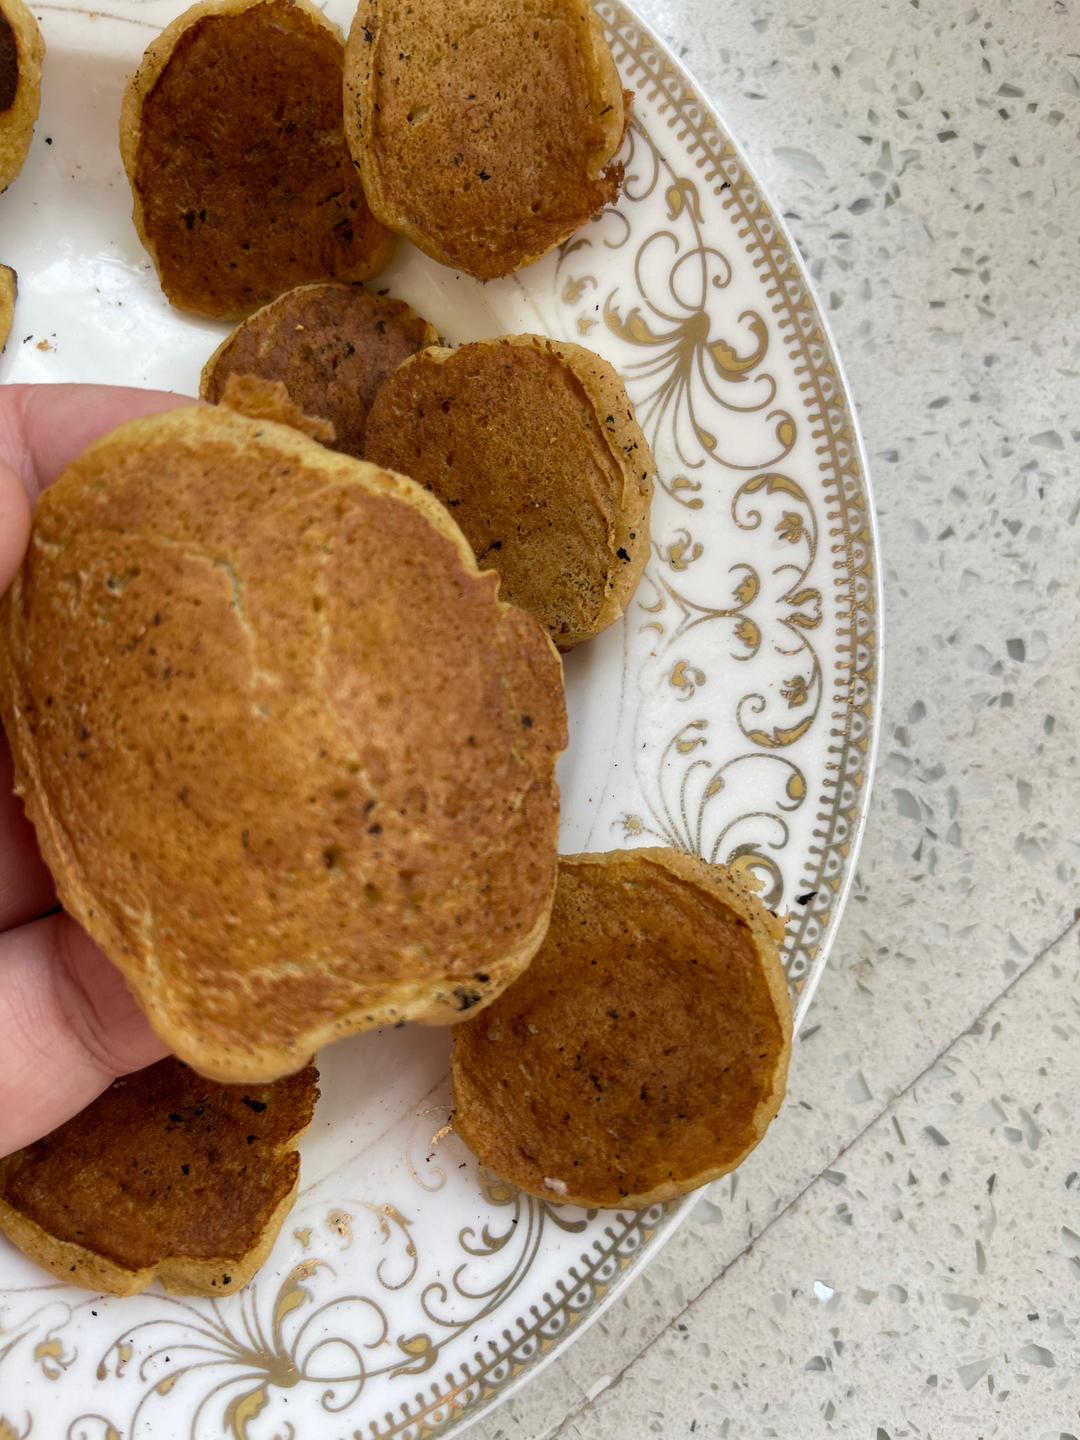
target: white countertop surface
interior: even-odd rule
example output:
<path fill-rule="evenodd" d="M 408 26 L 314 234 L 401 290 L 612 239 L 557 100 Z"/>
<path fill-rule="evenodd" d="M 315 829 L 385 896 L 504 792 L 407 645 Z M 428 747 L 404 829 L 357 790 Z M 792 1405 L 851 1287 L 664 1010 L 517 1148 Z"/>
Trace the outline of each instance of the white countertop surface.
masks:
<path fill-rule="evenodd" d="M 771 0 L 635 0 L 640 15 L 680 56 L 734 136 L 801 247 L 844 364 L 865 440 L 880 529 L 886 636 L 882 726 L 873 800 L 852 896 L 792 1063 L 788 1101 L 763 1143 L 742 1169 L 703 1192 L 690 1218 L 642 1276 L 585 1333 L 497 1411 L 468 1431 L 472 1440 L 631 1440 L 656 1435 L 1071 1440 L 1080 1434 L 1080 1040 L 1077 723 L 1080 665 L 1077 534 L 1080 494 L 1080 3 L 1076 0 L 995 0 L 963 6 L 943 0 L 822 0 L 807 9 Z"/>

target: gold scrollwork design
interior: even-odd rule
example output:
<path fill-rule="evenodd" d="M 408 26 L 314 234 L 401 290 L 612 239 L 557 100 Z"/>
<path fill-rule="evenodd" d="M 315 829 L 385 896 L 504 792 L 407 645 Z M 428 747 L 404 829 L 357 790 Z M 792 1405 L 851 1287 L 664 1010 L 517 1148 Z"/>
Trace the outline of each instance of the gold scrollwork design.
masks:
<path fill-rule="evenodd" d="M 695 541 L 688 530 L 682 528 L 667 545 L 657 545 L 657 552 L 660 558 L 667 563 L 673 571 L 682 572 L 701 557 L 704 552 L 704 545 L 699 541 Z"/>
<path fill-rule="evenodd" d="M 585 1235 L 593 1216 L 531 1197 L 482 1171 L 476 1179 L 492 1213 L 479 1227 L 465 1226 L 458 1233 L 459 1261 L 446 1280 L 438 1274 L 447 1252 L 440 1238 L 435 1277 L 414 1286 L 421 1257 L 412 1234 L 413 1222 L 392 1203 L 342 1199 L 324 1211 L 321 1220 L 302 1227 L 309 1246 L 342 1250 L 372 1248 L 357 1223 L 364 1215 L 373 1218 L 383 1244 L 394 1244 L 405 1270 L 389 1270 L 384 1256 L 373 1272 L 382 1292 L 399 1294 L 393 1322 L 386 1302 L 376 1296 L 340 1294 L 338 1266 L 315 1252 L 293 1265 L 275 1290 L 266 1293 L 258 1279 L 230 1300 L 196 1301 L 172 1296 L 156 1297 L 163 1312 L 128 1327 L 101 1355 L 94 1374 L 99 1385 L 122 1382 L 132 1401 L 121 1429 L 103 1413 L 84 1413 L 69 1428 L 69 1440 L 141 1440 L 161 1427 L 161 1406 L 183 1394 L 191 1406 L 189 1432 L 193 1440 L 254 1440 L 272 1417 L 278 1440 L 295 1440 L 295 1427 L 278 1409 L 291 1392 L 307 1391 L 328 1415 L 350 1410 L 373 1378 L 397 1379 L 429 1373 L 445 1354 L 446 1347 L 499 1311 L 527 1277 L 553 1226 L 567 1235 Z M 423 1429 L 471 1402 L 488 1373 L 497 1371 L 502 1359 L 497 1347 L 491 1357 L 477 1355 L 464 1380 L 446 1389 L 436 1382 L 410 1415 Z M 561 1304 L 535 1313 L 535 1328 L 525 1327 L 507 1341 L 522 1358 L 569 1322 L 575 1293 L 583 1309 L 593 1302 L 595 1286 L 575 1271 L 572 1285 L 559 1281 Z M 638 1216 L 610 1230 L 618 1251 Z M 48 1302 L 45 1307 L 51 1333 L 59 1327 Z M 386 1433 L 410 1434 L 407 1424 Z M 25 1326 L 19 1339 L 33 1338 Z"/>
<path fill-rule="evenodd" d="M 76 1418 L 67 1429 L 67 1440 L 122 1440 L 121 1433 L 107 1416 L 96 1413 L 87 1413 Z M 3 1432 L 0 1428 L 0 1440 L 3 1440 Z"/>
<path fill-rule="evenodd" d="M 62 1285 L 48 1285 L 7 1293 L 6 1299 L 15 1300 L 24 1295 L 32 1298 L 29 1312 L 14 1321 L 4 1314 L 0 1326 L 0 1368 L 16 1352 L 30 1345 L 29 1357 L 44 1379 L 59 1383 L 78 1357 L 77 1348 L 62 1337 L 79 1311 L 86 1308 L 88 1301 L 71 1303 Z"/>
<path fill-rule="evenodd" d="M 770 471 L 757 474 L 741 484 L 731 500 L 733 522 L 744 532 L 762 531 L 766 525 L 791 556 L 772 568 L 773 583 L 764 599 L 774 655 L 801 662 L 786 669 L 779 683 L 771 686 L 769 695 L 761 691 L 742 695 L 737 706 L 738 724 L 745 737 L 761 747 L 776 749 L 794 744 L 806 734 L 818 715 L 823 696 L 822 665 L 810 637 L 823 623 L 823 598 L 819 586 L 810 582 L 818 552 L 818 521 L 805 487 L 786 474 Z M 747 610 L 763 591 L 760 575 L 754 574 L 755 595 L 746 602 Z M 761 624 L 756 618 L 758 646 L 762 640 Z"/>
<path fill-rule="evenodd" d="M 387 1339 L 385 1315 L 374 1301 L 358 1296 L 335 1296 L 316 1306 L 314 1286 L 320 1273 L 331 1278 L 337 1273 L 326 1261 L 312 1257 L 293 1266 L 272 1297 L 268 1318 L 259 1310 L 259 1288 L 254 1284 L 233 1302 L 210 1301 L 207 1306 L 165 1296 L 166 1313 L 131 1327 L 106 1350 L 97 1367 L 98 1381 L 120 1377 L 137 1356 L 137 1374 L 142 1390 L 125 1431 L 132 1438 L 153 1432 L 154 1405 L 196 1375 L 218 1370 L 220 1377 L 200 1394 L 189 1425 L 192 1438 L 203 1435 L 202 1420 L 218 1401 L 222 1406 L 214 1429 L 238 1440 L 249 1440 L 249 1426 L 278 1394 L 305 1385 L 319 1388 L 319 1405 L 329 1413 L 340 1413 L 353 1403 L 365 1383 L 367 1370 L 361 1350 L 381 1346 Z M 340 1334 L 324 1334 L 333 1316 L 342 1322 Z M 375 1322 L 363 1339 L 362 1314 Z M 155 1336 L 144 1350 L 143 1340 Z"/>
<path fill-rule="evenodd" d="M 684 703 L 692 698 L 697 688 L 705 683 L 706 679 L 704 672 L 685 659 L 676 661 L 669 675 L 668 682 L 671 687 L 680 692 L 679 700 Z"/>
<path fill-rule="evenodd" d="M 569 305 L 575 304 L 585 295 L 588 285 L 597 288 L 598 283 L 594 276 L 586 274 L 581 276 L 569 277 L 564 285 L 561 298 L 563 303 Z"/>
<path fill-rule="evenodd" d="M 784 884 L 781 869 L 774 856 L 788 844 L 789 828 L 786 816 L 802 808 L 808 792 L 804 772 L 786 757 L 749 752 L 716 763 L 709 754 L 709 721 L 700 717 L 681 726 L 667 741 L 652 771 L 648 816 L 628 812 L 621 817 L 623 836 L 628 839 L 653 838 L 663 844 L 756 873 L 766 882 L 766 904 L 778 905 Z M 760 803 L 747 805 L 747 796 L 754 796 Z"/>
<path fill-rule="evenodd" d="M 634 301 L 625 301 L 618 284 L 605 297 L 602 313 L 607 330 L 630 345 L 655 351 L 650 357 L 621 366 L 640 421 L 656 450 L 666 438 L 684 471 L 698 469 L 711 458 L 737 469 L 757 469 L 780 462 L 793 448 L 798 428 L 788 410 L 775 408 L 776 378 L 762 369 L 769 346 L 769 326 L 759 311 L 743 308 L 735 322 L 745 332 L 746 341 L 715 332 L 710 297 L 729 286 L 734 269 L 726 255 L 706 238 L 706 218 L 697 181 L 676 173 L 644 127 L 632 123 L 624 195 L 631 204 L 649 199 L 662 182 L 668 227 L 655 229 L 640 243 L 633 260 Z M 770 452 L 749 463 L 723 453 L 722 438 L 698 418 L 707 409 L 750 415 L 761 411 L 767 424 L 760 437 Z M 608 210 L 598 232 L 606 248 L 618 250 L 633 238 L 635 230 L 621 210 Z M 663 473 L 658 480 L 672 497 L 690 509 L 700 508 L 700 484 L 684 473 Z M 561 247 L 558 265 L 596 242 L 591 234 L 581 234 Z M 570 279 L 563 293 L 581 299 L 577 279 Z M 592 316 L 579 316 L 579 328 L 593 326 Z M 752 385 L 752 394 L 737 393 Z"/>

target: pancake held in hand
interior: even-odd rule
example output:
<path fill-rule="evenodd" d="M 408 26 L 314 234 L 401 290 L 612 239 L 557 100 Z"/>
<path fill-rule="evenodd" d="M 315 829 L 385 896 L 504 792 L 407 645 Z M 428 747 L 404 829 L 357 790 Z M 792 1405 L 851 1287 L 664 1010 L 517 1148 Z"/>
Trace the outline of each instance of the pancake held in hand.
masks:
<path fill-rule="evenodd" d="M 450 507 L 481 564 L 500 573 L 502 596 L 537 616 L 562 651 L 603 630 L 621 614 L 637 586 L 649 552 L 649 511 L 655 466 L 618 374 L 600 356 L 572 343 L 521 335 L 420 352 L 395 372 L 377 394 L 368 422 L 366 452 L 370 459 L 412 476 Z"/>
<path fill-rule="evenodd" d="M 12 327 L 15 301 L 17 297 L 17 274 L 11 267 L 0 264 L 0 354 L 4 349 Z"/>
<path fill-rule="evenodd" d="M 40 107 L 41 70 L 45 47 L 37 22 L 22 0 L 0 0 L 0 193 L 4 190 L 18 174 L 28 153 Z"/>
<path fill-rule="evenodd" d="M 480 1016 L 454 1029 L 454 1127 L 492 1172 L 543 1198 L 588 1206 L 638 1208 L 674 1197 L 733 1170 L 759 1141 L 783 1097 L 792 1031 L 790 1001 L 776 945 L 783 928 L 738 877 L 682 851 L 648 849 L 562 858 L 549 933 L 526 973 Z"/>
<path fill-rule="evenodd" d="M 557 814 L 554 762 L 566 739 L 561 664 L 534 619 L 497 599 L 497 577 L 481 573 L 446 510 L 413 482 L 332 452 L 283 425 L 201 405 L 129 422 L 93 444 L 39 500 L 27 560 L 0 607 L 0 714 L 15 756 L 17 779 L 63 903 L 117 963 L 154 1026 L 180 1058 L 221 1081 L 273 1078 L 298 1067 L 328 1039 L 374 1025 L 411 1019 L 443 1024 L 491 998 L 528 962 L 546 927 L 555 877 Z"/>
<path fill-rule="evenodd" d="M 221 345 L 203 368 L 200 390 L 202 397 L 215 403 L 222 399 L 229 375 L 251 375 L 283 383 L 291 399 L 304 414 L 328 419 L 334 426 L 333 448 L 361 458 L 367 416 L 376 391 L 394 369 L 417 350 L 438 343 L 437 331 L 403 302 L 376 294 L 361 285 L 326 283 L 299 287 L 279 297 L 244 321 Z"/>
<path fill-rule="evenodd" d="M 546 253 L 618 196 L 623 167 L 611 162 L 624 133 L 624 95 L 599 19 L 586 0 L 434 0 L 421 6 L 406 0 L 360 0 L 345 48 L 345 131 L 374 213 L 389 228 L 404 235 L 434 259 L 485 280 L 503 276 Z"/>
<path fill-rule="evenodd" d="M 135 226 L 155 262 L 165 294 L 180 309 L 216 316 L 242 316 L 294 285 L 327 278 L 362 279 L 378 272 L 391 258 L 393 238 L 373 220 L 344 142 L 341 97 L 343 47 L 339 32 L 306 0 L 217 0 L 191 8 L 161 32 L 128 82 L 121 117 L 121 153 L 133 192 Z"/>
<path fill-rule="evenodd" d="M 181 1294 L 221 1294 L 242 1289 L 267 1257 L 297 1194 L 300 1164 L 296 1143 L 310 1123 L 318 1093 L 314 1066 L 265 1086 L 224 1088 L 200 1077 L 172 1057 L 116 1082 L 81 1113 L 44 1138 L 0 1160 L 0 1228 L 24 1253 L 68 1283 L 127 1296 L 142 1290 L 157 1276 L 167 1290 Z"/>

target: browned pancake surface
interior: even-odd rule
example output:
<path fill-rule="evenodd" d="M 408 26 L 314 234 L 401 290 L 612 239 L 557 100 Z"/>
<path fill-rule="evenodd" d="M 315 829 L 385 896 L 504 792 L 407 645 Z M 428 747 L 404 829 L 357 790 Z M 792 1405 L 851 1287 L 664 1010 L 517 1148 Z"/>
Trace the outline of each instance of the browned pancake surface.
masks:
<path fill-rule="evenodd" d="M 392 238 L 373 220 L 344 142 L 341 97 L 343 45 L 339 34 L 307 0 L 217 0 L 190 8 L 152 44 L 128 83 L 121 121 L 121 150 L 135 200 L 134 222 L 156 263 L 164 291 L 177 307 L 209 315 L 241 316 L 299 283 L 328 278 L 361 279 L 380 270 L 391 256 Z"/>
<path fill-rule="evenodd" d="M 0 606 L 0 709 L 25 799 L 63 902 L 122 969 L 153 1024 L 180 1057 L 219 1080 L 268 1079 L 295 1068 L 329 1038 L 400 1018 L 444 1023 L 490 998 L 528 961 L 544 930 L 553 887 L 558 809 L 553 767 L 566 738 L 561 666 L 537 622 L 497 600 L 495 576 L 481 574 L 446 511 L 414 483 L 330 451 L 277 423 L 245 419 L 222 407 L 195 407 L 131 422 L 92 445 L 39 501 L 28 560 Z"/>
<path fill-rule="evenodd" d="M 783 928 L 734 875 L 681 852 L 649 849 L 562 858 L 549 933 L 528 970 L 488 1010 L 454 1029 L 454 1127 L 491 1171 L 544 1198 L 589 1206 L 636 1207 L 671 1198 L 733 1169 L 757 1143 L 783 1097 L 791 1036 L 791 1004 L 775 944 Z"/>
<path fill-rule="evenodd" d="M 202 397 L 215 403 L 222 399 L 228 377 L 251 375 L 282 382 L 295 406 L 304 413 L 329 420 L 334 428 L 333 448 L 358 457 L 363 456 L 366 418 L 377 389 L 397 366 L 419 349 L 437 343 L 437 331 L 402 301 L 379 295 L 361 285 L 322 283 L 293 289 L 250 316 L 221 345 L 204 367 L 200 389 Z"/>
<path fill-rule="evenodd" d="M 346 43 L 346 133 L 376 215 L 434 258 L 483 279 L 505 275 L 555 246 L 617 196 L 623 168 L 610 162 L 622 139 L 625 106 L 618 76 L 599 21 L 586 0 L 435 0 L 421 7 L 404 0 L 361 0 Z"/>
<path fill-rule="evenodd" d="M 205 1080 L 171 1057 L 115 1083 L 84 1111 L 46 1137 L 0 1160 L 0 1227 L 33 1258 L 69 1282 L 129 1294 L 141 1289 L 158 1273 L 166 1287 L 180 1293 L 217 1293 L 241 1288 L 268 1253 L 296 1193 L 299 1171 L 297 1141 L 311 1120 L 318 1091 L 314 1066 L 268 1085 L 227 1087 Z"/>
<path fill-rule="evenodd" d="M 498 571 L 503 597 L 534 614 L 563 651 L 599 632 L 621 614 L 640 578 L 649 550 L 649 515 L 654 463 L 620 380 L 609 364 L 583 347 L 527 334 L 420 352 L 396 371 L 378 392 L 368 420 L 366 453 L 372 460 L 412 476 L 451 509 L 482 566 Z"/>
<path fill-rule="evenodd" d="M 37 21 L 22 0 L 0 0 L 0 191 L 4 190 L 19 173 L 28 152 L 40 106 L 41 70 L 45 47 Z"/>

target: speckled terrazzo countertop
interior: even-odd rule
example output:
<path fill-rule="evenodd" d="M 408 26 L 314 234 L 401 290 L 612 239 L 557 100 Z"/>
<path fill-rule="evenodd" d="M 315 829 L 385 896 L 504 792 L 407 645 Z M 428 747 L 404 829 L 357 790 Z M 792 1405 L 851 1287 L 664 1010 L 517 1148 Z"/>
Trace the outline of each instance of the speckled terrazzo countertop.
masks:
<path fill-rule="evenodd" d="M 628 1292 L 517 1396 L 469 1431 L 470 1440 L 632 1440 L 649 1435 L 1071 1440 L 1080 1435 L 1080 1076 L 1078 704 L 1080 681 L 1080 0 L 956 3 L 945 0 L 824 0 L 797 9 L 778 0 L 636 0 L 639 13 L 680 55 L 739 143 L 799 244 L 837 342 L 863 429 L 879 521 L 887 638 L 881 738 L 874 795 L 853 894 L 793 1060 L 789 1100 L 760 1148 L 736 1175 L 703 1192 L 691 1218 Z"/>

